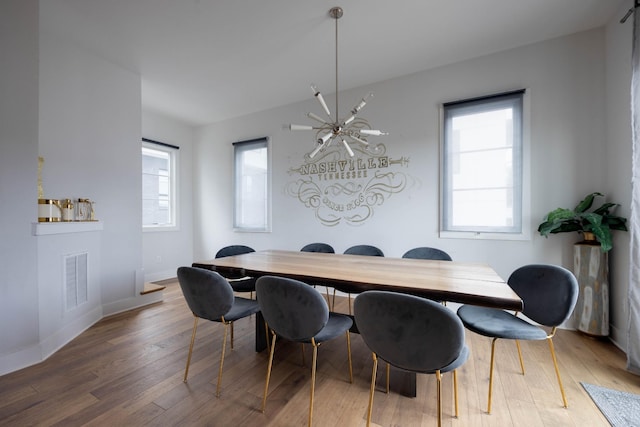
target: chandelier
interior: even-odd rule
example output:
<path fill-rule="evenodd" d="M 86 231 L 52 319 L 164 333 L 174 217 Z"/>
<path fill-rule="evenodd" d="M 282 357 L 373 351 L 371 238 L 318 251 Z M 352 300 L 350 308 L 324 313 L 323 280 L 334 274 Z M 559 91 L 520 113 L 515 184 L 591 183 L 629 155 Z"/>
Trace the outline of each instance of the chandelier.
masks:
<path fill-rule="evenodd" d="M 388 133 L 372 129 L 366 120 L 356 116 L 373 96 L 372 92 L 361 99 L 359 103 L 352 108 L 345 118 L 340 118 L 338 107 L 338 21 L 343 15 L 343 9 L 339 7 L 334 7 L 329 10 L 329 14 L 335 21 L 335 61 L 336 67 L 335 90 L 335 116 L 333 116 L 322 94 L 315 84 L 311 84 L 312 93 L 321 105 L 328 118 L 327 120 L 311 112 L 307 113 L 308 117 L 320 123 L 318 126 L 290 124 L 289 129 L 293 131 L 300 130 L 316 130 L 315 138 L 317 145 L 309 155 L 310 159 L 330 146 L 334 140 L 342 145 L 352 158 L 354 153 L 350 145 L 356 143 L 368 149 L 367 137 L 388 135 Z"/>

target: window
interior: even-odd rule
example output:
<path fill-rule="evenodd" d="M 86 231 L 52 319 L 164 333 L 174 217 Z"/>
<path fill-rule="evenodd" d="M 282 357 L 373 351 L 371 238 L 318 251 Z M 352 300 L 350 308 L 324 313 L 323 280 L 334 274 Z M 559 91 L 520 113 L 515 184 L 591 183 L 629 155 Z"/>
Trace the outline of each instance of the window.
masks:
<path fill-rule="evenodd" d="M 502 238 L 523 238 L 524 191 L 523 148 L 523 108 L 524 90 L 503 94 L 443 104 L 442 197 L 441 234 L 445 237 L 461 237 L 478 236 Z"/>
<path fill-rule="evenodd" d="M 235 189 L 234 228 L 240 231 L 270 231 L 270 207 L 269 182 L 270 178 L 269 167 L 268 138 L 263 138 L 234 143 L 235 175 L 234 183 Z"/>
<path fill-rule="evenodd" d="M 143 229 L 161 229 L 165 230 L 177 228 L 176 195 L 177 157 L 178 147 L 154 141 L 143 139 L 142 150 L 142 211 Z"/>

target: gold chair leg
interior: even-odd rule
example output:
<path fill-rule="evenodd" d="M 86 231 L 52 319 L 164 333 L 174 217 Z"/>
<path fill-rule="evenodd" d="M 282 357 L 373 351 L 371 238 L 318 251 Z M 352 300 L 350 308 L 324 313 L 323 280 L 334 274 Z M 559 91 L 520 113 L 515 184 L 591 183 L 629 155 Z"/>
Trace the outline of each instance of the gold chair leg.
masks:
<path fill-rule="evenodd" d="M 521 348 L 519 340 L 515 340 L 518 352 L 519 359 L 521 367 L 521 371 L 524 376 L 525 373 L 525 369 L 522 354 Z"/>
<path fill-rule="evenodd" d="M 230 323 L 225 322 L 223 317 L 222 322 L 224 326 L 224 332 L 222 348 L 220 361 L 219 366 L 219 370 L 216 391 L 216 397 L 219 397 L 220 393 L 220 388 L 222 376 L 224 359 L 225 353 L 228 330 Z"/>
<path fill-rule="evenodd" d="M 272 367 L 274 353 L 276 341 L 276 335 L 277 334 L 273 333 L 272 341 L 270 351 L 267 374 L 265 384 L 264 394 L 263 399 L 261 412 L 265 413 L 267 395 Z"/>
<path fill-rule="evenodd" d="M 349 371 L 349 379 L 350 383 L 353 383 L 353 371 L 352 366 L 351 347 L 350 336 L 350 332 L 347 330 L 346 334 L 347 340 L 348 357 Z"/>
<path fill-rule="evenodd" d="M 458 393 L 457 374 L 457 370 L 453 370 L 453 379 L 454 393 L 454 397 L 455 417 L 458 418 L 459 416 Z"/>
<path fill-rule="evenodd" d="M 187 361 L 186 363 L 185 372 L 183 380 L 186 384 L 191 359 L 192 355 L 192 352 L 196 335 L 196 332 L 198 323 L 198 319 L 199 318 L 194 315 L 194 324 L 192 332 L 192 335 L 189 348 Z"/>
<path fill-rule="evenodd" d="M 348 293 L 348 307 L 349 315 L 352 315 L 351 300 L 350 293 Z"/>
<path fill-rule="evenodd" d="M 564 406 L 566 409 L 568 406 L 568 404 L 564 390 L 561 378 L 557 361 L 552 340 L 551 336 L 547 338 L 556 374 L 562 397 Z"/>
<path fill-rule="evenodd" d="M 313 347 L 312 372 L 311 383 L 310 400 L 309 409 L 308 426 L 310 427 L 312 426 L 313 406 L 314 398 L 314 394 L 316 375 L 316 369 L 318 346 L 312 337 L 311 343 Z"/>
<path fill-rule="evenodd" d="M 390 365 L 387 361 L 386 368 L 386 393 L 389 394 L 390 392 Z"/>
<path fill-rule="evenodd" d="M 334 287 L 333 291 L 332 302 L 332 311 L 334 307 L 335 309 L 335 302 L 336 290 Z"/>
<path fill-rule="evenodd" d="M 490 414 L 491 412 L 492 390 L 493 376 L 494 370 L 494 366 L 495 350 L 496 342 L 498 338 L 493 338 L 492 342 L 492 346 L 490 364 L 490 374 L 489 383 L 488 402 L 488 406 L 487 413 Z"/>
<path fill-rule="evenodd" d="M 230 322 L 230 327 L 231 331 L 230 340 L 231 348 L 233 351 L 234 347 L 234 327 L 233 322 Z"/>
<path fill-rule="evenodd" d="M 437 388 L 437 413 L 438 427 L 442 427 L 442 408 L 441 387 L 441 374 L 440 370 L 436 370 Z"/>
<path fill-rule="evenodd" d="M 371 426 L 370 425 L 372 412 L 374 393 L 375 389 L 376 378 L 377 366 L 377 358 L 376 354 L 372 352 L 373 364 L 372 375 L 370 389 L 369 403 L 367 417 L 367 427 Z"/>
<path fill-rule="evenodd" d="M 329 288 L 328 286 L 324 287 L 326 288 L 327 306 L 328 305 L 330 311 L 333 311 L 333 305 L 331 304 L 330 297 Z"/>
<path fill-rule="evenodd" d="M 267 323 L 265 319 L 264 323 L 265 329 L 265 337 L 267 346 L 267 350 L 270 352 L 269 328 Z"/>

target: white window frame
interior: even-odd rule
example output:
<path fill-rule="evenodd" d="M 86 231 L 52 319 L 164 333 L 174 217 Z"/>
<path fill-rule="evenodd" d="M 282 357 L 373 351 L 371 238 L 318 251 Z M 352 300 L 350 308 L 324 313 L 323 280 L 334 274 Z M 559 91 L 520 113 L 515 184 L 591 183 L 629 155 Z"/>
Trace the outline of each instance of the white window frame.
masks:
<path fill-rule="evenodd" d="M 169 206 L 171 222 L 166 224 L 153 224 L 145 225 L 143 221 L 142 228 L 143 232 L 171 231 L 175 231 L 179 230 L 179 224 L 178 199 L 179 195 L 177 189 L 179 188 L 178 184 L 179 162 L 179 147 L 164 143 L 143 138 L 141 153 L 143 153 L 145 149 L 158 151 L 169 155 L 170 170 L 168 171 L 169 181 Z"/>
<path fill-rule="evenodd" d="M 530 121 L 529 116 L 530 90 L 527 89 L 442 104 L 440 108 L 440 122 L 441 126 L 440 141 L 440 217 L 439 237 L 444 238 L 452 238 L 498 240 L 531 240 L 530 194 L 529 141 L 530 130 L 529 125 Z M 448 145 L 447 120 L 455 109 L 461 113 L 467 106 L 474 111 L 482 111 L 483 106 L 487 107 L 487 111 L 491 110 L 491 105 L 502 100 L 521 96 L 521 121 L 519 154 L 515 151 L 517 158 L 513 160 L 520 163 L 520 172 L 514 170 L 514 185 L 520 185 L 520 208 L 514 207 L 515 212 L 519 210 L 520 229 L 498 230 L 483 226 L 458 228 L 449 226 L 448 218 L 451 198 L 449 184 L 451 176 L 448 154 Z"/>
<path fill-rule="evenodd" d="M 271 161 L 270 138 L 266 137 L 234 142 L 233 144 L 234 152 L 234 191 L 233 230 L 239 232 L 271 232 Z M 248 225 L 242 222 L 241 214 L 244 208 L 242 205 L 244 199 L 241 194 L 243 186 L 242 185 L 243 172 L 241 160 L 241 156 L 245 151 L 266 148 L 267 152 L 267 166 L 265 187 L 266 196 L 264 202 L 264 226 L 257 227 Z"/>

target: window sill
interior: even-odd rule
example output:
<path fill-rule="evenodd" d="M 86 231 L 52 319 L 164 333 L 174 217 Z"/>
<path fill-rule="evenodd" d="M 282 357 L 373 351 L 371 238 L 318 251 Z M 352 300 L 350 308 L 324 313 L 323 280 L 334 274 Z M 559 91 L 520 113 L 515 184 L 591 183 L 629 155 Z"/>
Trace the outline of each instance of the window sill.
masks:
<path fill-rule="evenodd" d="M 466 231 L 462 232 L 452 231 L 440 231 L 439 236 L 440 238 L 455 239 L 485 240 L 495 240 L 518 241 L 525 241 L 531 239 L 529 234 L 525 233 L 501 233 L 479 232 L 470 232 Z"/>

